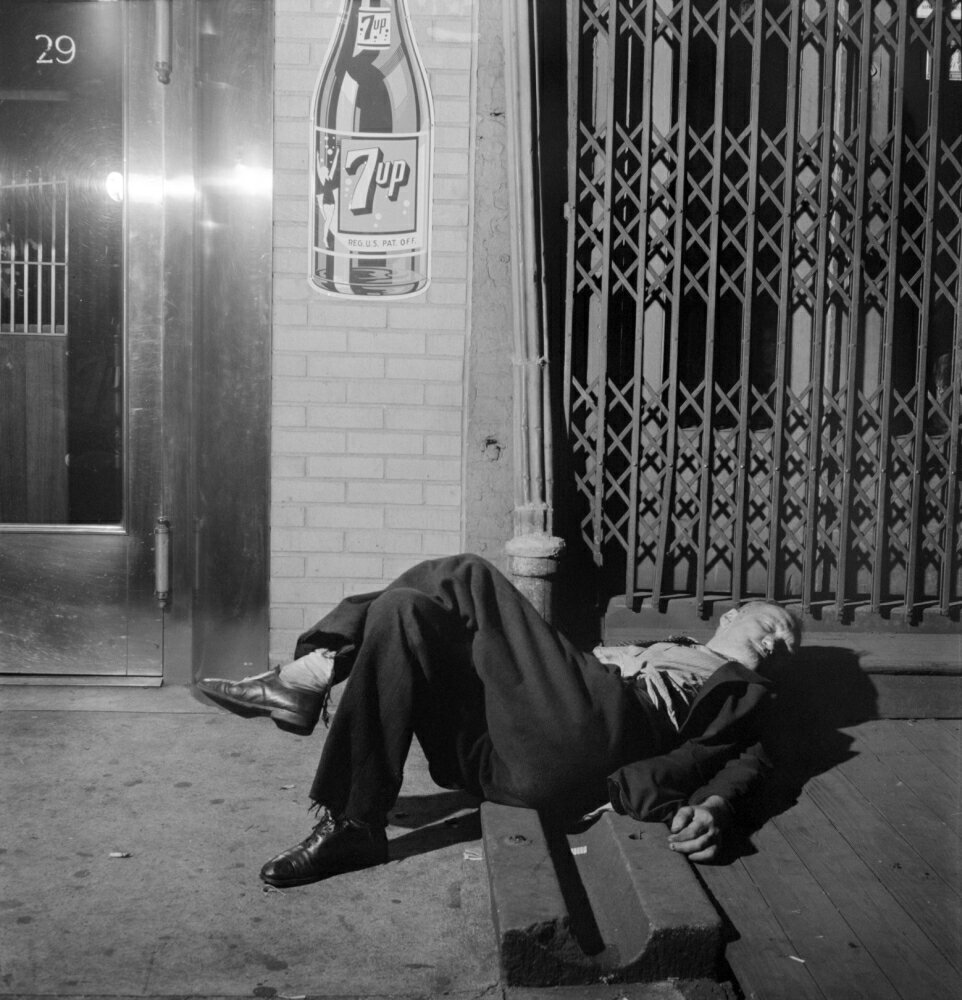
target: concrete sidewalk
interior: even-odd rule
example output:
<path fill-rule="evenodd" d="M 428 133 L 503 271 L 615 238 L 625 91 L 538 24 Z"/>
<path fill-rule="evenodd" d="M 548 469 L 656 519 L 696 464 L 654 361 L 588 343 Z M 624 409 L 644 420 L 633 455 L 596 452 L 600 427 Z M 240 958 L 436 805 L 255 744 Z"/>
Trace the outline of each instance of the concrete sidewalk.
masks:
<path fill-rule="evenodd" d="M 718 994 L 672 983 L 508 991 L 501 985 L 477 806 L 468 797 L 437 789 L 415 744 L 400 798 L 390 818 L 391 861 L 383 866 L 288 891 L 266 889 L 257 874 L 264 861 L 305 837 L 312 825 L 307 794 L 325 732 L 321 726 L 309 739 L 284 734 L 266 719 L 243 720 L 199 701 L 184 688 L 143 689 L 1 686 L 0 705 L 0 999 L 28 998 L 433 997 L 532 1000 L 673 1000 Z"/>
<path fill-rule="evenodd" d="M 263 861 L 306 836 L 312 825 L 307 795 L 324 732 L 305 739 L 283 734 L 267 720 L 242 720 L 196 701 L 185 689 L 118 689 L 1 687 L 0 697 L 0 996 L 215 996 L 482 995 L 497 987 L 498 973 L 476 807 L 469 799 L 434 787 L 419 754 L 412 755 L 402 796 L 391 818 L 392 861 L 387 865 L 288 891 L 266 890 L 258 876 Z"/>

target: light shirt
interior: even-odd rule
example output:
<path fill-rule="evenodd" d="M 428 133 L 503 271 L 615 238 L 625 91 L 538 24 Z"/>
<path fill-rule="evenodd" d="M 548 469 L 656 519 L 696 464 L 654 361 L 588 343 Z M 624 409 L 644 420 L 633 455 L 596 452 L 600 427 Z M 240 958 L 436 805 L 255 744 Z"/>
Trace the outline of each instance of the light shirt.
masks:
<path fill-rule="evenodd" d="M 705 681 L 726 662 L 726 658 L 701 644 L 684 645 L 668 641 L 647 645 L 596 646 L 591 653 L 602 662 L 617 667 L 624 678 L 644 685 L 645 692 L 655 708 L 666 715 L 675 730 L 679 730 L 687 712 Z"/>

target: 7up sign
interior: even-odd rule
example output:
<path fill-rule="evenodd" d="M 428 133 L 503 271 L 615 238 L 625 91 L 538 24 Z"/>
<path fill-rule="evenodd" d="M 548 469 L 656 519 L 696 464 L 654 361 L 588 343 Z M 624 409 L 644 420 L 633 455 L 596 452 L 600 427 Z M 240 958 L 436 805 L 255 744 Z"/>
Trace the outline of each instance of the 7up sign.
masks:
<path fill-rule="evenodd" d="M 344 170 L 348 177 L 358 175 L 349 206 L 350 212 L 356 216 L 370 213 L 373 209 L 374 198 L 378 188 L 382 189 L 389 201 L 396 202 L 401 191 L 411 178 L 411 165 L 408 159 L 400 158 L 390 161 L 384 160 L 384 150 L 378 146 L 352 149 L 344 162 Z"/>
<path fill-rule="evenodd" d="M 312 112 L 310 284 L 321 292 L 357 296 L 422 294 L 430 280 L 430 213 L 432 178 L 433 110 L 427 77 L 412 37 L 405 0 L 343 0 L 342 16 L 327 59 L 319 75 Z"/>
<path fill-rule="evenodd" d="M 418 200 L 424 193 L 418 191 L 413 182 L 418 175 L 418 138 L 381 137 L 375 144 L 371 135 L 340 137 L 334 153 L 336 171 L 339 181 L 336 226 L 338 236 L 348 250 L 378 251 L 414 247 L 425 235 L 419 231 L 419 218 L 423 218 L 423 211 L 419 212 Z"/>

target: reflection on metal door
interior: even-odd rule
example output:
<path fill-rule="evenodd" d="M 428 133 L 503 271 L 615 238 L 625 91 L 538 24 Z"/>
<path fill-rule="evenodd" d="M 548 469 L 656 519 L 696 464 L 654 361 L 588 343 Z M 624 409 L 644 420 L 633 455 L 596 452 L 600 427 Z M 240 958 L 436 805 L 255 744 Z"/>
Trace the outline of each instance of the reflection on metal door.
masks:
<path fill-rule="evenodd" d="M 60 523 L 68 520 L 66 417 L 66 383 L 68 284 L 69 183 L 65 180 L 16 180 L 16 171 L 10 171 L 11 180 L 0 174 L 0 377 L 3 386 L 0 421 L 4 461 L 0 489 L 0 519 L 7 522 Z M 0 117 L 9 114 L 11 102 L 0 103 Z"/>
<path fill-rule="evenodd" d="M 671 597 L 686 598 L 704 616 L 713 604 L 762 594 L 836 621 L 891 619 L 937 625 L 958 619 L 961 602 L 959 456 L 962 372 L 962 5 L 956 0 L 691 0 L 578 0 L 571 21 L 572 90 L 566 405 L 583 536 L 600 566 L 618 566 L 627 601 L 660 607 Z"/>
<path fill-rule="evenodd" d="M 160 676 L 162 617 L 153 599 L 149 544 L 158 498 L 159 425 L 156 410 L 161 366 L 150 366 L 158 332 L 150 282 L 139 279 L 160 270 L 157 205 L 130 195 L 130 180 L 138 164 L 160 155 L 152 55 L 148 4 L 0 1 L 0 339 L 0 674 Z"/>

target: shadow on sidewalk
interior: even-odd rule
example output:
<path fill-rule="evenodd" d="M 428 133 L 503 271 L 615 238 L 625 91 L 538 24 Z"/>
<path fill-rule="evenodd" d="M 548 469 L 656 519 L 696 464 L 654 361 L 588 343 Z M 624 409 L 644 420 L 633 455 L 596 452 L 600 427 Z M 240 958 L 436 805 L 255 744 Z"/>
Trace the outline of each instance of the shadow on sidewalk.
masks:
<path fill-rule="evenodd" d="M 451 845 L 479 840 L 482 834 L 477 799 L 464 792 L 440 792 L 433 794 L 400 796 L 389 816 L 389 822 L 393 827 L 406 829 L 410 832 L 391 838 L 391 858 L 397 860 L 440 849 Z"/>

